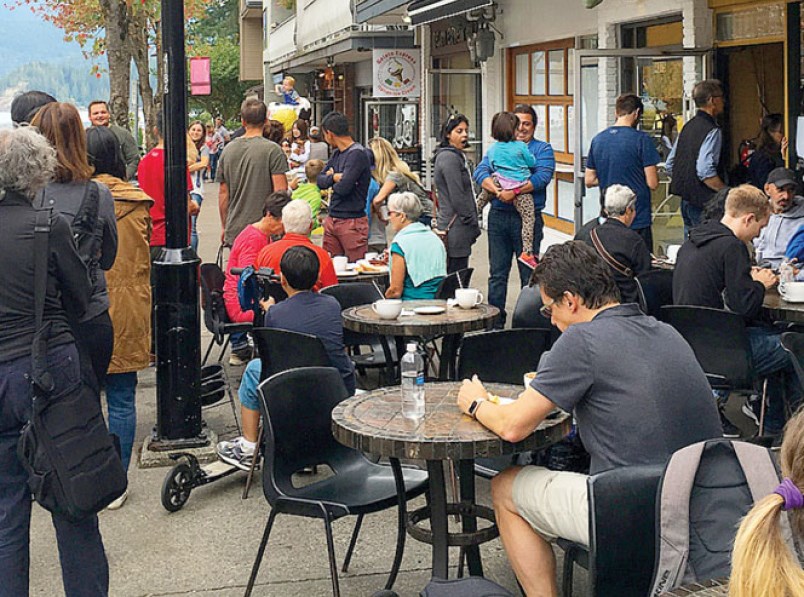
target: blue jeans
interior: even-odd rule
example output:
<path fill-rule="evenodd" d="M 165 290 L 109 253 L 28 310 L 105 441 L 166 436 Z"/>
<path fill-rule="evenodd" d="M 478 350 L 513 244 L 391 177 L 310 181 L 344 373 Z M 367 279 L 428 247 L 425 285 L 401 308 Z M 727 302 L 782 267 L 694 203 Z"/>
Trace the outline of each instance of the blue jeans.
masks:
<path fill-rule="evenodd" d="M 684 225 L 684 237 L 685 239 L 689 238 L 689 231 L 699 225 L 702 219 L 703 212 L 703 208 L 695 206 L 687 201 L 683 200 L 681 202 L 681 212 Z"/>
<path fill-rule="evenodd" d="M 125 469 L 128 470 L 135 438 L 136 426 L 136 398 L 137 372 L 110 374 L 106 375 L 106 384 L 105 389 L 108 408 L 108 430 L 119 438 L 121 449 L 121 458 Z"/>
<path fill-rule="evenodd" d="M 261 370 L 261 363 L 260 359 L 253 359 L 247 365 L 243 374 L 238 392 L 238 396 L 242 407 L 250 410 L 259 411 L 259 404 L 258 387 L 260 382 Z"/>
<path fill-rule="evenodd" d="M 197 231 L 197 219 L 198 215 L 193 215 L 195 216 L 191 216 L 191 235 L 190 246 L 197 254 L 199 239 Z M 197 193 L 193 193 L 189 196 L 197 202 L 200 208 L 203 201 L 203 196 Z"/>
<path fill-rule="evenodd" d="M 785 397 L 791 406 L 795 407 L 801 400 L 800 384 L 793 368 L 790 356 L 781 346 L 780 333 L 772 328 L 756 327 L 748 327 L 748 332 L 752 361 L 755 373 L 761 378 L 768 377 L 768 403 L 765 419 L 766 433 L 770 435 L 781 433 L 785 423 Z"/>
<path fill-rule="evenodd" d="M 500 316 L 496 325 L 503 328 L 506 318 L 505 306 L 507 297 L 507 289 L 512 259 L 516 260 L 522 252 L 521 225 L 521 216 L 513 209 L 509 211 L 492 208 L 489 213 L 487 230 L 490 265 L 490 274 L 488 288 L 488 302 L 500 309 Z M 540 247 L 543 237 L 543 220 L 541 212 L 537 211 L 535 215 L 534 236 L 534 248 Z M 522 287 L 528 284 L 532 270 L 516 261 Z"/>
<path fill-rule="evenodd" d="M 27 596 L 29 592 L 31 494 L 27 484 L 28 475 L 17 457 L 17 443 L 20 431 L 29 418 L 31 404 L 28 381 L 25 376 L 30 372 L 30 357 L 23 357 L 15 360 L 0 363 L 0 580 L 0 595 L 12 597 Z M 90 516 L 75 524 L 56 514 L 51 514 L 58 546 L 64 590 L 67 597 L 105 597 L 108 593 L 109 575 L 106 557 L 96 515 Z M 58 388 L 81 380 L 78 352 L 73 344 L 51 347 L 48 356 L 48 368 Z"/>
<path fill-rule="evenodd" d="M 212 181 L 214 182 L 216 178 L 217 169 L 220 156 L 223 151 L 218 151 L 210 154 L 210 176 Z"/>

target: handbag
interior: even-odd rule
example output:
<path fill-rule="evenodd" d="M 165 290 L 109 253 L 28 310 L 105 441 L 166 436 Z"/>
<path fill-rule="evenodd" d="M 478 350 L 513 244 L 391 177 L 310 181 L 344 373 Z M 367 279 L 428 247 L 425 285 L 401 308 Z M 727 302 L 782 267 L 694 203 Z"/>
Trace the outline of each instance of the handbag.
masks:
<path fill-rule="evenodd" d="M 449 255 L 448 234 L 458 215 L 459 214 L 454 214 L 447 225 L 446 229 L 442 230 L 433 227 L 433 232 L 437 235 L 444 245 L 444 247 Z"/>
<path fill-rule="evenodd" d="M 80 381 L 69 387 L 55 387 L 53 378 L 47 369 L 47 342 L 51 323 L 42 324 L 47 280 L 48 250 L 51 210 L 37 212 L 34 239 L 34 284 L 35 334 L 32 349 L 32 368 L 30 376 L 32 407 L 30 419 L 22 429 L 17 448 L 18 456 L 28 475 L 28 485 L 35 500 L 45 509 L 76 522 L 98 512 L 120 496 L 127 489 L 127 477 L 102 414 L 99 397 L 93 389 Z"/>

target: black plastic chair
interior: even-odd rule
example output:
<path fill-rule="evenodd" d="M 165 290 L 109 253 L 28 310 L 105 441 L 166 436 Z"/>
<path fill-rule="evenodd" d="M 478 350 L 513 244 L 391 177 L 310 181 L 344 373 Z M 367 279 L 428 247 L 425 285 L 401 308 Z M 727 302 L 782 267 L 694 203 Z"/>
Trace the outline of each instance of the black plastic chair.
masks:
<path fill-rule="evenodd" d="M 538 285 L 530 285 L 522 288 L 516 303 L 512 317 L 512 328 L 529 328 L 534 329 L 547 330 L 551 332 L 550 347 L 557 339 L 561 333 L 557 327 L 553 326 L 549 318 L 545 318 L 539 311 L 543 305 Z"/>
<path fill-rule="evenodd" d="M 245 593 L 246 597 L 251 594 L 275 518 L 279 513 L 324 519 L 333 592 L 336 597 L 340 594 L 331 522 L 349 515 L 358 516 L 344 565 L 346 569 L 364 515 L 380 511 L 396 505 L 399 509 L 396 553 L 386 588 L 391 589 L 399 570 L 405 542 L 406 500 L 423 494 L 428 487 L 427 473 L 414 469 L 402 469 L 404 487 L 398 487 L 391 467 L 370 462 L 362 453 L 344 446 L 334 439 L 331 429 L 331 413 L 334 407 L 348 396 L 335 368 L 311 367 L 286 371 L 272 376 L 260 385 L 260 396 L 265 426 L 266 445 L 264 462 L 263 491 L 271 509 Z M 321 481 L 295 488 L 291 476 L 300 469 L 326 463 L 335 474 Z"/>
<path fill-rule="evenodd" d="M 261 382 L 279 372 L 300 367 L 332 367 L 329 356 L 321 340 L 313 335 L 279 329 L 259 327 L 251 331 L 261 363 Z"/>
<path fill-rule="evenodd" d="M 548 348 L 551 342 L 549 330 L 529 329 L 510 329 L 475 333 L 464 336 L 459 349 L 456 380 L 468 378 L 475 374 L 483 381 L 518 385 L 522 385 L 524 374 L 536 370 L 541 356 Z M 514 463 L 514 456 L 503 456 L 492 458 L 479 458 L 475 460 L 475 472 L 478 476 L 489 479 Z"/>
<path fill-rule="evenodd" d="M 637 276 L 636 280 L 639 298 L 639 304 L 642 311 L 647 315 L 652 316 L 657 319 L 661 319 L 662 315 L 661 311 L 661 307 L 673 304 L 672 284 L 673 274 L 673 270 L 661 270 L 659 269 L 646 272 Z"/>
<path fill-rule="evenodd" d="M 344 344 L 350 351 L 350 357 L 358 372 L 362 374 L 368 369 L 374 368 L 387 370 L 386 381 L 389 385 L 394 377 L 394 369 L 399 363 L 395 342 L 389 341 L 387 337 L 356 332 L 343 328 L 343 335 Z M 372 303 L 379 298 L 377 290 L 372 284 L 362 283 L 335 285 L 324 288 L 319 292 L 335 297 L 339 303 L 342 310 L 356 306 Z M 369 347 L 369 351 L 365 353 L 360 353 L 360 347 Z"/>
<path fill-rule="evenodd" d="M 446 300 L 454 298 L 456 290 L 461 287 L 466 288 L 470 287 L 471 280 L 474 269 L 469 267 L 449 274 L 442 279 L 437 289 L 435 298 L 439 300 Z"/>
<path fill-rule="evenodd" d="M 655 565 L 656 503 L 658 487 L 665 465 L 642 465 L 621 467 L 590 476 L 587 481 L 589 509 L 589 548 L 560 538 L 556 542 L 565 552 L 562 580 L 563 595 L 572 596 L 574 564 L 578 564 L 589 571 L 589 597 L 638 596 L 648 595 Z"/>
<path fill-rule="evenodd" d="M 781 335 L 781 345 L 791 356 L 791 360 L 803 393 L 804 393 L 804 333 L 792 332 L 786 332 Z M 788 418 L 792 414 L 793 407 L 788 402 L 786 406 Z"/>
<path fill-rule="evenodd" d="M 200 267 L 201 288 L 202 292 L 201 303 L 204 315 L 204 322 L 207 330 L 213 335 L 202 361 L 202 366 L 206 364 L 213 348 L 216 344 L 222 346 L 217 361 L 221 363 L 229 343 L 231 334 L 249 332 L 253 327 L 251 323 L 234 323 L 230 321 L 225 308 L 223 296 L 223 291 L 225 276 L 219 265 L 212 263 L 204 263 Z"/>

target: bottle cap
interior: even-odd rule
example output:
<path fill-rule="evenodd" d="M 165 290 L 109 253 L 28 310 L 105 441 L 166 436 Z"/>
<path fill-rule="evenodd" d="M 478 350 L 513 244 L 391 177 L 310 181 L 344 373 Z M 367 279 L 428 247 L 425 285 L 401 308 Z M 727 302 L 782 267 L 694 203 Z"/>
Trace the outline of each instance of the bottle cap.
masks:
<path fill-rule="evenodd" d="M 407 346 L 407 352 L 416 352 L 418 348 L 416 343 L 408 343 Z"/>

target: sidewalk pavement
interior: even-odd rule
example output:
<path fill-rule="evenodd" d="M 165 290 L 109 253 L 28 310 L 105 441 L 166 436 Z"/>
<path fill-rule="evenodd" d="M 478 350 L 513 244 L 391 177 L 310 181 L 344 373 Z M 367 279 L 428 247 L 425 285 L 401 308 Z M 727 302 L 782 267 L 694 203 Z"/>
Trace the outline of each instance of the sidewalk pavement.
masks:
<path fill-rule="evenodd" d="M 269 511 L 257 477 L 248 500 L 241 499 L 246 473 L 238 473 L 194 491 L 181 511 L 169 514 L 160 504 L 161 487 L 168 468 L 140 469 L 133 460 L 130 472 L 129 499 L 119 511 L 103 511 L 99 516 L 110 567 L 110 595 L 114 597 L 172 596 L 233 597 L 243 594 Z M 323 522 L 280 515 L 275 525 L 253 594 L 307 597 L 331 594 Z M 341 589 L 343 596 L 367 596 L 383 587 L 393 558 L 396 524 L 394 509 L 366 517 L 348 574 L 341 574 Z M 48 513 L 35 506 L 31 529 L 31 595 L 53 597 L 63 595 L 55 538 Z M 402 596 L 416 596 L 430 578 L 430 548 L 408 537 L 400 574 L 394 588 Z M 200 254 L 204 261 L 214 261 L 221 232 L 217 208 L 217 185 L 208 183 L 206 197 L 199 220 Z M 156 417 L 155 369 L 151 368 L 139 374 L 136 451 L 152 428 Z M 481 547 L 485 575 L 516 593 L 516 583 L 499 539 Z M 230 409 L 224 401 L 221 405 L 204 411 L 204 419 L 223 439 L 236 433 Z M 488 263 L 486 239 L 480 237 L 470 263 L 475 269 L 474 284 L 485 294 L 487 289 Z M 342 563 L 354 523 L 354 517 L 334 523 L 336 557 Z M 489 482 L 477 479 L 478 502 L 490 505 Z M 510 310 L 515 303 L 518 289 L 512 275 L 508 301 Z M 548 230 L 548 242 L 561 242 L 563 237 Z M 458 549 L 451 550 L 453 573 L 457 565 Z M 243 369 L 227 367 L 236 381 Z M 211 336 L 202 328 L 202 349 Z M 580 588 L 586 576 L 578 573 L 576 586 Z M 423 497 L 411 503 L 414 508 L 423 504 Z"/>

